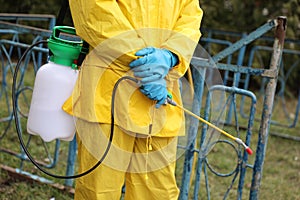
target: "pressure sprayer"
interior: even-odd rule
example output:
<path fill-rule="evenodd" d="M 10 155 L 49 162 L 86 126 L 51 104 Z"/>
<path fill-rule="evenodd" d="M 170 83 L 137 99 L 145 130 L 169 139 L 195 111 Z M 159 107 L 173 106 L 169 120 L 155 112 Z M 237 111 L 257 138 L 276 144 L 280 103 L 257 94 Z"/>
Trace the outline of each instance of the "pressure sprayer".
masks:
<path fill-rule="evenodd" d="M 83 41 L 74 41 L 63 39 L 59 37 L 60 33 L 67 33 L 72 35 L 76 35 L 74 27 L 60 26 L 54 27 L 52 35 L 48 40 L 48 47 L 52 54 L 48 63 L 40 67 L 37 72 L 32 95 L 31 104 L 29 111 L 27 125 L 27 132 L 34 135 L 39 135 L 46 143 L 55 139 L 59 139 L 67 141 L 71 141 L 74 137 L 75 131 L 75 125 L 73 117 L 62 110 L 62 106 L 63 104 L 71 94 L 78 75 L 78 70 L 73 67 L 77 58 L 78 58 L 82 45 Z"/>
<path fill-rule="evenodd" d="M 102 163 L 110 148 L 113 139 L 114 125 L 113 111 L 112 109 L 111 131 L 108 144 L 102 156 L 94 166 L 82 173 L 69 176 L 64 176 L 53 174 L 44 169 L 33 157 L 28 150 L 26 145 L 22 137 L 21 124 L 18 115 L 18 103 L 17 98 L 19 91 L 18 92 L 17 79 L 19 70 L 23 59 L 37 46 L 41 44 L 48 44 L 50 58 L 48 63 L 40 67 L 37 72 L 27 122 L 27 132 L 33 135 L 39 135 L 46 143 L 55 139 L 70 141 L 74 138 L 75 132 L 75 122 L 73 116 L 66 114 L 62 109 L 63 104 L 71 94 L 78 75 L 78 67 L 88 52 L 88 44 L 84 41 L 62 39 L 59 33 L 64 33 L 75 36 L 75 30 L 73 27 L 63 26 L 57 26 L 53 28 L 53 33 L 47 41 L 43 40 L 35 43 L 28 47 L 18 61 L 13 76 L 12 92 L 13 112 L 17 134 L 21 146 L 28 158 L 39 170 L 48 175 L 55 178 L 66 179 L 72 179 L 87 175 L 95 169 Z"/>
<path fill-rule="evenodd" d="M 36 46 L 43 43 L 47 43 L 52 54 L 48 63 L 40 67 L 36 75 L 31 104 L 28 117 L 27 126 L 28 133 L 35 135 L 39 135 L 45 142 L 59 139 L 69 141 L 73 139 L 75 132 L 75 124 L 73 116 L 68 115 L 62 110 L 62 106 L 65 101 L 71 94 L 78 75 L 76 60 L 82 52 L 87 53 L 87 49 L 83 49 L 82 41 L 69 41 L 58 37 L 61 32 L 75 35 L 75 31 L 74 27 L 58 26 L 53 28 L 53 33 L 47 41 L 40 41 L 28 47 L 16 65 L 13 77 L 12 95 L 13 103 L 13 111 L 18 138 L 22 148 L 29 159 L 39 170 L 48 175 L 55 178 L 66 179 L 72 179 L 81 177 L 88 174 L 98 167 L 103 162 L 109 151 L 112 143 L 114 132 L 114 121 L 115 99 L 116 91 L 120 83 L 125 80 L 132 81 L 139 85 L 141 84 L 138 79 L 128 76 L 121 77 L 115 84 L 112 92 L 111 107 L 111 127 L 108 144 L 102 156 L 95 165 L 82 173 L 69 176 L 64 176 L 53 174 L 49 172 L 39 165 L 31 155 L 23 141 L 18 114 L 17 103 L 17 75 L 22 61 L 31 50 Z M 243 146 L 248 154 L 252 155 L 252 150 L 240 139 L 233 136 L 221 129 L 174 102 L 171 95 L 168 95 L 165 106 L 169 104 L 177 107 L 192 116 L 223 134 Z"/>

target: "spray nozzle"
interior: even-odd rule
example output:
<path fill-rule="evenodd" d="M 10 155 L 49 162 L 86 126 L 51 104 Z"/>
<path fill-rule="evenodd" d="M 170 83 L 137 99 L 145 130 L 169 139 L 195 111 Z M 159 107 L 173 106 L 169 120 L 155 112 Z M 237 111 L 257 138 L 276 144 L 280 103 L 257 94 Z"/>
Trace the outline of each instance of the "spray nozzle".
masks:
<path fill-rule="evenodd" d="M 168 104 L 166 103 L 173 105 L 173 106 L 177 106 L 177 104 L 174 100 L 173 102 L 172 95 L 170 92 L 168 92 L 166 102 L 165 104 Z"/>
<path fill-rule="evenodd" d="M 164 104 L 170 104 L 179 108 L 186 112 L 188 114 L 194 117 L 200 121 L 204 123 L 218 131 L 227 137 L 230 138 L 235 141 L 239 144 L 241 144 L 249 155 L 251 155 L 253 152 L 241 139 L 233 136 L 223 130 L 211 123 L 205 120 L 199 116 L 198 116 L 192 112 L 188 110 L 182 106 L 177 104 L 176 102 L 172 100 L 172 96 L 169 92 L 167 96 L 166 103 Z"/>

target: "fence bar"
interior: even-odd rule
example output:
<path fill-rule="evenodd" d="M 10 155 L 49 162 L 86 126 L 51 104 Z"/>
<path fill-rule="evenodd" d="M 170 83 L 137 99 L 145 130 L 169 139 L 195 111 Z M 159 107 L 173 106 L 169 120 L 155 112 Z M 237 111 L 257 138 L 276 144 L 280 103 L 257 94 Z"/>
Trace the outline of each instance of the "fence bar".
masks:
<path fill-rule="evenodd" d="M 213 56 L 213 60 L 216 62 L 220 61 L 221 60 L 239 49 L 246 45 L 250 43 L 264 34 L 275 26 L 276 26 L 277 21 L 275 20 L 273 20 L 266 23 L 265 24 L 254 31 L 240 40 L 229 47 L 218 53 L 217 55 Z"/>
<path fill-rule="evenodd" d="M 263 165 L 266 151 L 269 132 L 270 122 L 271 122 L 272 110 L 274 102 L 274 98 L 276 90 L 277 80 L 277 76 L 274 78 L 269 78 L 267 81 L 266 89 L 263 106 L 262 115 L 259 132 L 258 142 L 256 152 L 256 158 L 254 166 L 252 181 L 250 192 L 250 200 L 254 200 L 258 199 L 258 194 L 261 181 L 262 177 Z M 278 17 L 277 22 L 278 20 L 278 26 L 276 27 L 274 44 L 273 47 L 273 53 L 270 65 L 270 69 L 277 70 L 280 65 L 281 57 L 284 44 L 285 35 L 286 27 L 286 17 Z"/>
<path fill-rule="evenodd" d="M 187 200 L 188 198 L 189 189 L 190 185 L 185 183 L 190 183 L 191 176 L 193 165 L 194 159 L 194 155 L 196 143 L 196 139 L 198 130 L 199 120 L 195 119 L 196 118 L 191 117 L 191 120 L 188 132 L 188 144 L 186 154 L 185 152 L 184 168 L 181 182 L 185 184 L 181 184 L 180 192 L 181 190 L 179 199 L 182 200 Z M 198 69 L 193 67 L 192 69 L 193 74 L 194 90 L 194 98 L 193 103 L 192 112 L 199 115 L 200 117 L 200 113 L 201 107 L 204 88 L 205 78 L 206 69 L 202 68 L 197 65 Z"/>
<path fill-rule="evenodd" d="M 0 13 L 0 20 L 13 20 L 17 22 L 24 20 L 29 21 L 48 21 L 49 23 L 48 27 L 50 31 L 55 26 L 56 20 L 56 16 L 47 14 L 31 14 L 13 13 Z"/>

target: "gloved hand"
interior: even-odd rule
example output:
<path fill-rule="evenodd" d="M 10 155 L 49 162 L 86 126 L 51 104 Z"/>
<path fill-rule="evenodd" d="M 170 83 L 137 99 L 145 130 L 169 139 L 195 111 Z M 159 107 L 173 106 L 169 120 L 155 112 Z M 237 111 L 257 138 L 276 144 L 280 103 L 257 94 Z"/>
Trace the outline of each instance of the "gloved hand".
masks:
<path fill-rule="evenodd" d="M 128 65 L 132 68 L 135 76 L 141 78 L 141 83 L 145 83 L 155 81 L 163 78 L 167 75 L 168 71 L 178 63 L 178 59 L 176 55 L 166 49 L 162 49 L 151 47 L 147 47 L 136 52 L 135 56 L 143 56 L 133 61 Z"/>
<path fill-rule="evenodd" d="M 150 99 L 152 100 L 156 100 L 157 101 L 156 106 L 156 108 L 158 108 L 165 103 L 168 93 L 166 86 L 166 81 L 163 79 L 159 79 L 159 80 L 151 82 L 144 84 L 140 87 L 140 91 Z"/>

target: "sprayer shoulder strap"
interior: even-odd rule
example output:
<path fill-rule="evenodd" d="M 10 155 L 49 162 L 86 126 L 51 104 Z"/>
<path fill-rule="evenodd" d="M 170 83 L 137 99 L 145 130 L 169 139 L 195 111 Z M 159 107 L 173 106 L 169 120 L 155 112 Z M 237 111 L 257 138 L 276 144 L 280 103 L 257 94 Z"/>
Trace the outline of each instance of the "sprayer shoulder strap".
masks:
<path fill-rule="evenodd" d="M 57 15 L 56 26 L 58 26 L 63 25 L 64 19 L 68 10 L 69 10 L 69 1 L 67 0 L 62 0 L 62 2 L 60 10 L 58 16 Z"/>
<path fill-rule="evenodd" d="M 62 3 L 58 16 L 56 22 L 56 26 L 63 25 L 64 19 L 66 15 L 67 11 L 69 11 L 69 1 L 67 0 L 63 0 Z M 80 67 L 85 58 L 87 53 L 88 53 L 89 45 L 86 41 L 83 41 L 83 45 L 80 53 L 77 60 L 77 66 L 79 66 Z"/>
<path fill-rule="evenodd" d="M 81 49 L 80 53 L 77 60 L 77 65 L 80 69 L 80 67 L 82 64 L 85 58 L 88 53 L 89 49 L 89 44 L 85 41 L 83 41 L 83 45 Z"/>

